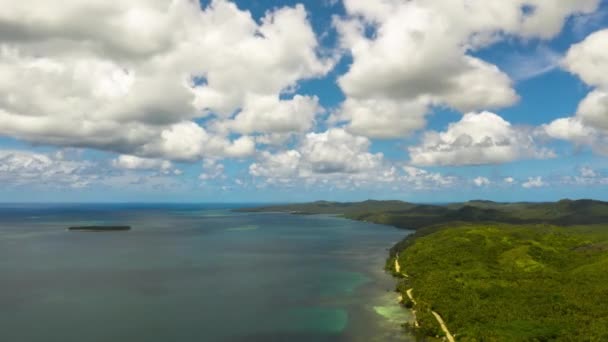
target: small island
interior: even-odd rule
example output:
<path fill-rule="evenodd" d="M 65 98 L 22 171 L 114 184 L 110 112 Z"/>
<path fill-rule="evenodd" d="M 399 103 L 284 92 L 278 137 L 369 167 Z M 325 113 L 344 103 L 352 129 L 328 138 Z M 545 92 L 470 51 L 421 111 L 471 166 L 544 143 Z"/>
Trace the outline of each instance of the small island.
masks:
<path fill-rule="evenodd" d="M 131 226 L 73 226 L 68 228 L 69 231 L 77 231 L 98 232 L 122 231 L 127 231 L 131 230 Z"/>

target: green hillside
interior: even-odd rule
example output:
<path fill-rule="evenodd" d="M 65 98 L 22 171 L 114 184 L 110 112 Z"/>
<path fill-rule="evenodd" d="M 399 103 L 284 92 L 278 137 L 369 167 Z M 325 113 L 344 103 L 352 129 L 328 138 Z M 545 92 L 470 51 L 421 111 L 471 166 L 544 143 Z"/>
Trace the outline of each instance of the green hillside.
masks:
<path fill-rule="evenodd" d="M 416 204 L 398 201 L 369 201 L 350 203 L 330 202 L 322 201 L 310 203 L 282 205 L 243 209 L 242 211 L 255 212 L 284 212 L 298 214 L 332 214 L 341 215 L 349 219 L 391 225 L 401 228 L 412 229 L 418 229 L 429 226 L 451 222 L 495 222 L 525 224 L 545 223 L 563 226 L 569 225 L 584 224 L 608 223 L 608 203 L 594 200 L 565 200 L 549 203 L 500 203 L 488 201 L 474 201 L 444 205 Z"/>
<path fill-rule="evenodd" d="M 503 203 L 478 200 L 444 205 L 415 204 L 397 201 L 368 201 L 357 203 L 319 202 L 250 209 L 246 211 L 264 212 L 268 211 L 301 214 L 336 214 L 350 219 L 390 225 L 403 228 L 416 229 L 415 233 L 394 246 L 387 261 L 387 268 L 400 278 L 397 288 L 405 299 L 404 305 L 415 310 L 420 327 L 413 330 L 424 336 L 441 336 L 443 332 L 433 312 L 441 316 L 452 334 L 460 341 L 608 341 L 608 203 L 594 200 L 564 200 L 552 203 Z M 408 299 L 407 292 L 410 288 L 416 303 Z M 400 266 L 400 272 L 396 272 L 395 259 Z"/>
<path fill-rule="evenodd" d="M 461 224 L 434 228 L 424 232 L 395 248 L 402 271 L 408 275 L 398 286 L 406 299 L 405 290 L 412 288 L 417 302 L 416 309 L 420 316 L 421 331 L 433 335 L 439 332 L 437 321 L 428 318 L 429 309 L 439 312 L 458 341 L 608 341 L 608 225 L 561 228 L 545 225 Z M 393 266 L 392 259 L 386 265 Z"/>

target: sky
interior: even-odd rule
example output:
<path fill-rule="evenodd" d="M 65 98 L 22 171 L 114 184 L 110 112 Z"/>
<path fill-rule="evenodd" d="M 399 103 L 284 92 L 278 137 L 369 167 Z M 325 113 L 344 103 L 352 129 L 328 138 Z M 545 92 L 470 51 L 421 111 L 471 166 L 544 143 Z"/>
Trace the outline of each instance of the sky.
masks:
<path fill-rule="evenodd" d="M 398 199 L 417 202 L 450 202 L 480 199 L 503 201 L 547 201 L 568 198 L 608 198 L 608 0 L 315 0 L 303 1 L 281 0 L 173 0 L 91 1 L 0 0 L 0 202 L 298 202 L 316 200 L 358 201 L 368 199 Z"/>

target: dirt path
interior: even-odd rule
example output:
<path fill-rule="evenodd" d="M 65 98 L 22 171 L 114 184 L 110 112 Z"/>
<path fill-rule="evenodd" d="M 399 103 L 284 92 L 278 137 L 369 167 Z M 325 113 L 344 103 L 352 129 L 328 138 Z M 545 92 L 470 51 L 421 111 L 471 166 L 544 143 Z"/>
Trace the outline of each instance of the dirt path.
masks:
<path fill-rule="evenodd" d="M 403 277 L 407 278 L 409 277 L 406 273 L 401 271 L 401 267 L 398 260 L 399 256 L 400 255 L 396 254 L 395 259 L 394 266 L 395 272 L 401 274 Z"/>
<path fill-rule="evenodd" d="M 415 307 L 416 303 L 416 302 L 412 294 L 413 289 L 410 289 L 406 291 L 406 293 L 411 302 L 414 304 Z M 419 324 L 416 315 L 416 310 L 412 308 L 411 311 L 414 318 L 414 326 L 418 328 L 419 326 Z"/>
<path fill-rule="evenodd" d="M 412 294 L 413 288 L 406 291 L 406 292 L 409 298 L 415 306 L 416 304 L 416 302 Z"/>
<path fill-rule="evenodd" d="M 439 324 L 440 324 L 441 328 L 446 336 L 446 337 L 449 342 L 455 342 L 455 339 L 448 329 L 445 323 L 440 315 L 434 311 L 431 311 L 431 312 L 435 317 Z"/>
<path fill-rule="evenodd" d="M 455 342 L 455 338 L 450 332 L 441 316 L 436 312 L 431 310 L 431 312 L 436 319 L 447 338 L 448 342 Z M 413 288 L 406 290 L 407 297 L 411 300 L 414 305 L 416 305 L 416 302 L 413 296 Z M 395 260 L 395 269 L 397 273 L 401 273 L 401 269 L 400 265 L 398 261 L 398 254 Z M 416 311 L 412 309 L 412 312 L 415 316 Z M 415 324 L 418 327 L 418 323 L 416 319 Z M 406 277 L 408 275 L 402 274 Z"/>

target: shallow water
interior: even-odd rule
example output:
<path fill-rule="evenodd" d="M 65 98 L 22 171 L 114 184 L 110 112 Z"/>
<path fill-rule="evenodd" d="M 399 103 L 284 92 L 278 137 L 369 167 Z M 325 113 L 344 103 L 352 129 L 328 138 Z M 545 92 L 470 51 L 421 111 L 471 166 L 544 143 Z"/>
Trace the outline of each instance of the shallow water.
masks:
<path fill-rule="evenodd" d="M 411 319 L 409 311 L 397 307 L 393 279 L 382 271 L 388 248 L 406 235 L 408 231 L 328 216 L 300 216 L 284 214 L 241 214 L 232 212 L 225 206 L 195 205 L 82 205 L 72 206 L 50 205 L 2 205 L 0 209 L 0 341 L 361 341 L 388 341 L 411 340 L 398 325 Z M 128 232 L 67 232 L 68 225 L 127 224 L 134 228 Z"/>

